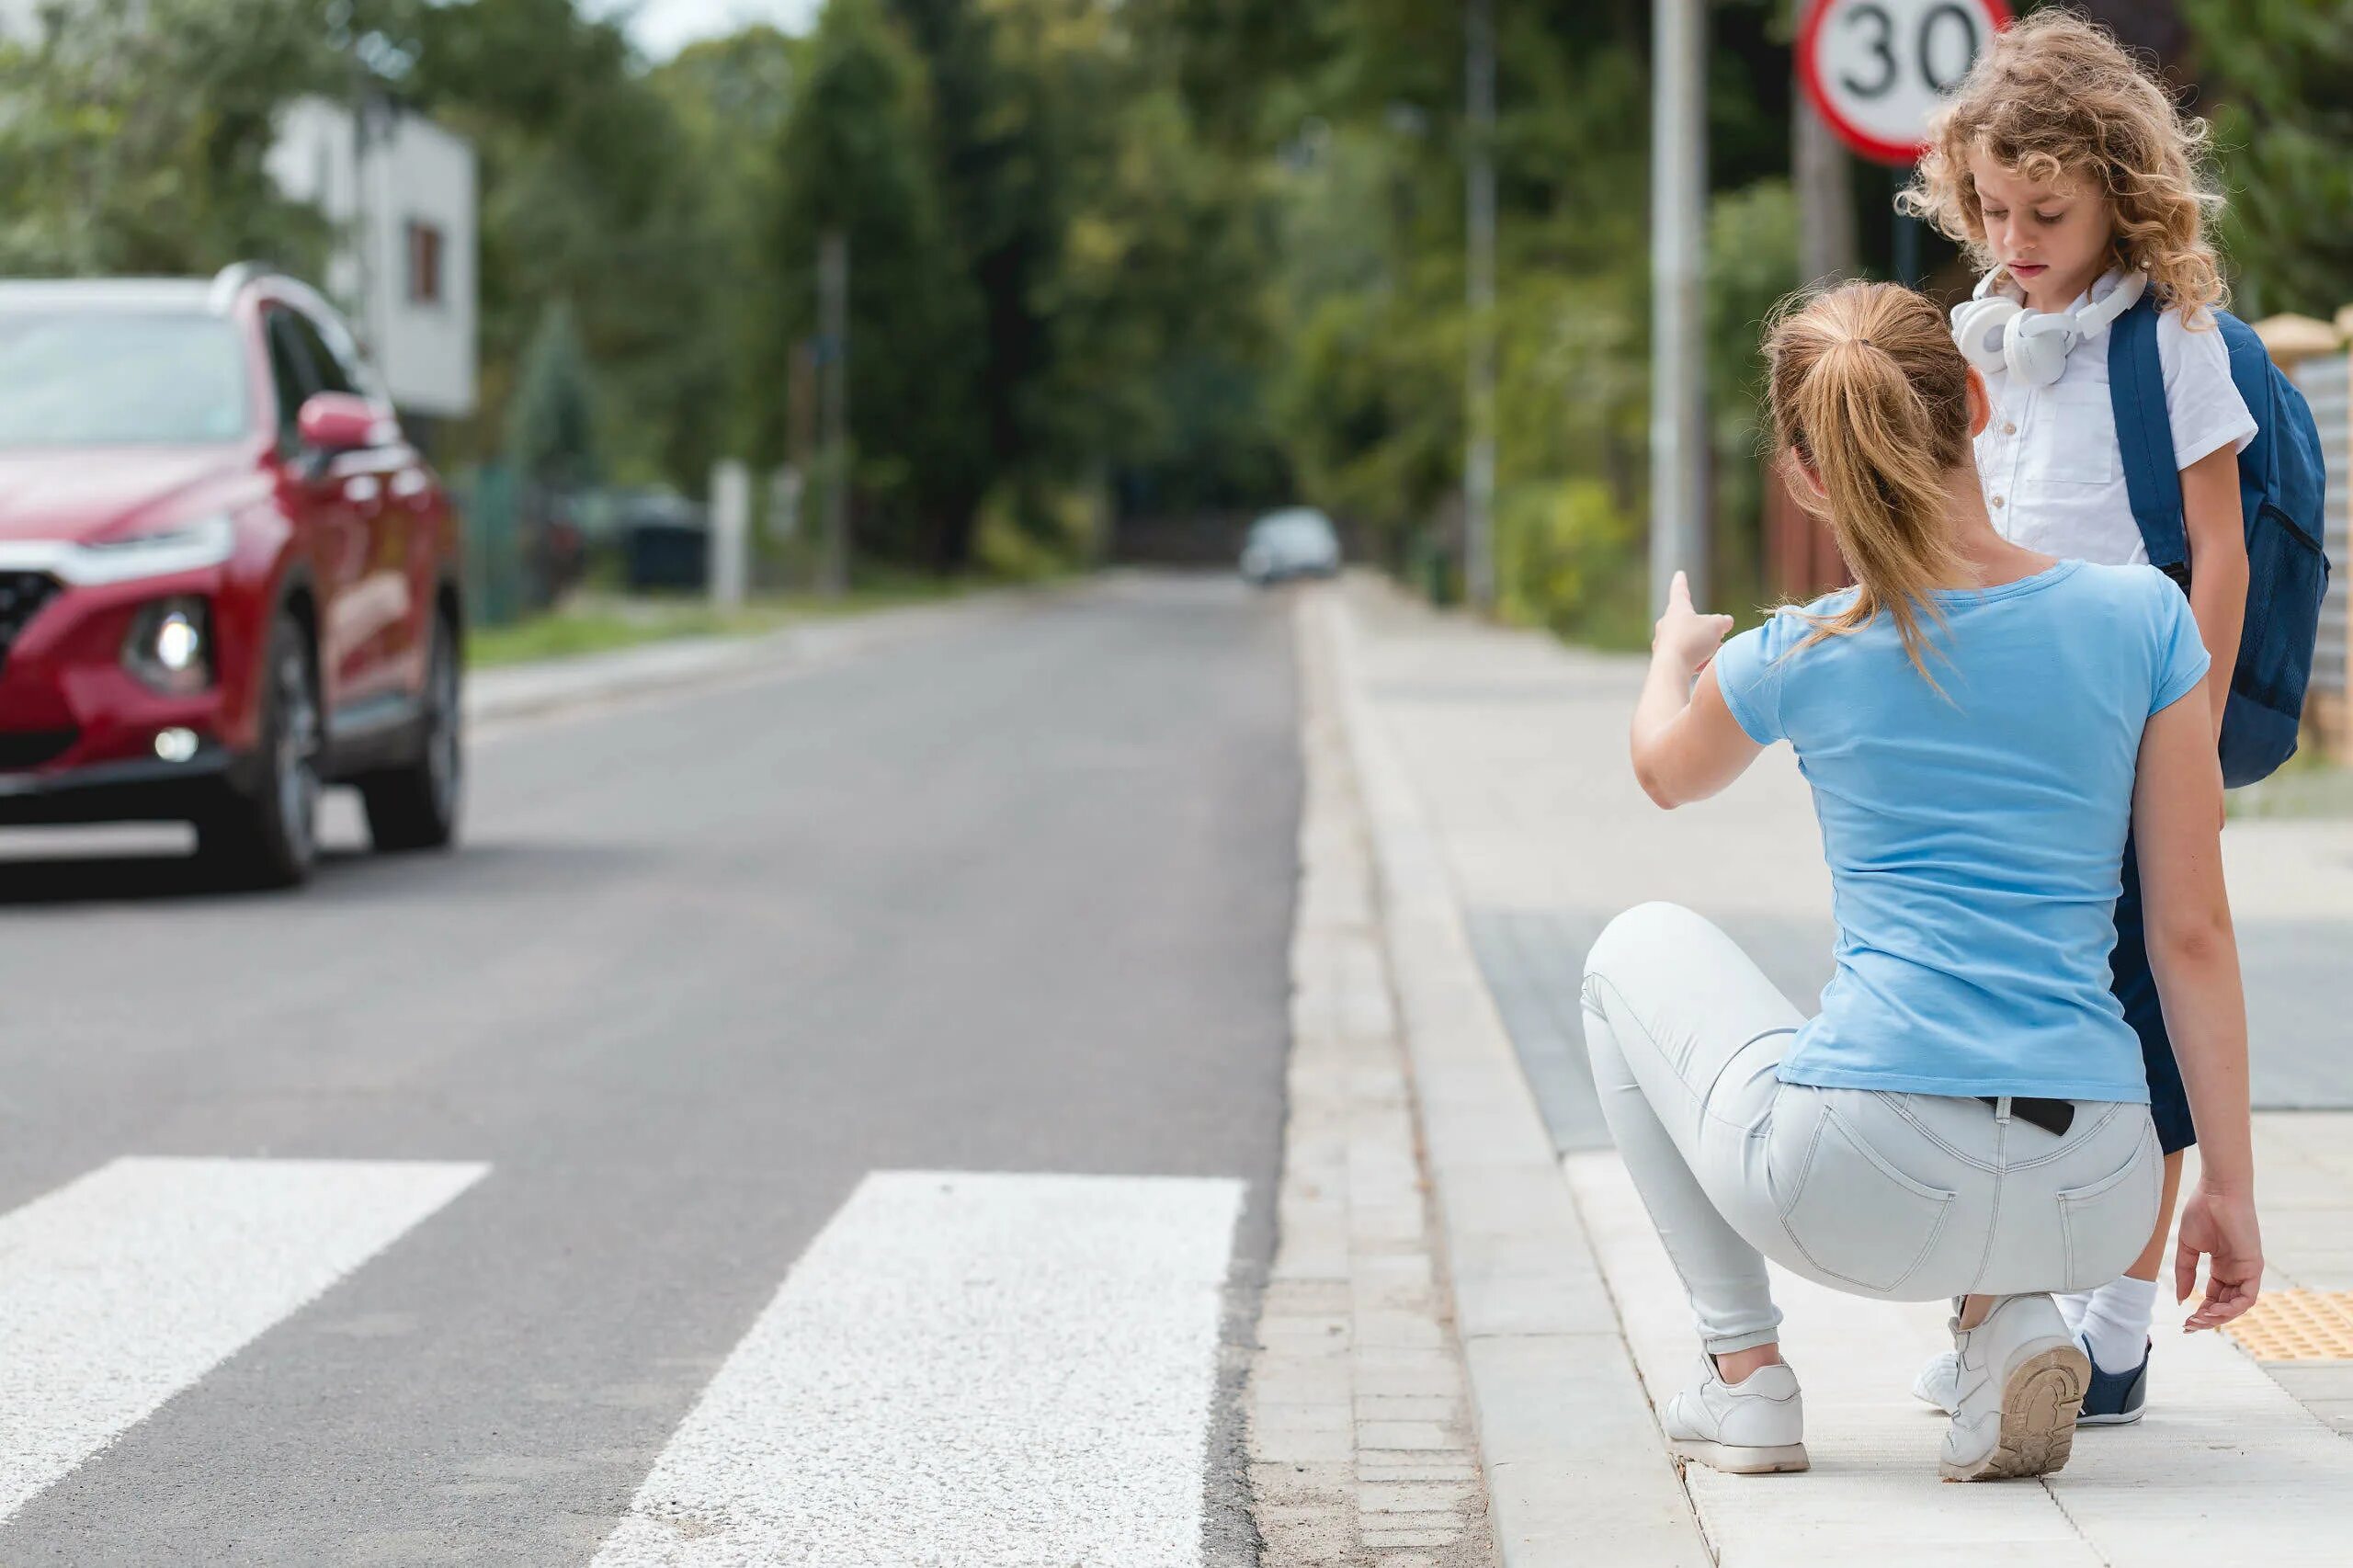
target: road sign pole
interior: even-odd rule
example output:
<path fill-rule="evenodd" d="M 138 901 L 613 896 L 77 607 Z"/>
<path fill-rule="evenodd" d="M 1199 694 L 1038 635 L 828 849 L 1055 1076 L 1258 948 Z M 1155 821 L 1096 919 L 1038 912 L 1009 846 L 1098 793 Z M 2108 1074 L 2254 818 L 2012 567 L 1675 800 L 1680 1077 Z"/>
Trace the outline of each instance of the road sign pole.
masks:
<path fill-rule="evenodd" d="M 1921 224 L 1918 219 L 1892 205 L 1893 215 L 1893 262 L 1895 278 L 1907 288 L 1917 288 L 1922 280 L 1921 250 Z M 1893 191 L 1899 197 L 1908 183 L 1912 171 L 1909 165 L 1892 169 Z"/>
<path fill-rule="evenodd" d="M 1792 177 L 1799 210 L 1802 281 L 1810 286 L 1854 275 L 1857 270 L 1857 226 L 1848 153 L 1810 99 L 1802 92 L 1792 96 Z"/>
<path fill-rule="evenodd" d="M 1702 92 L 1706 37 L 1701 0 L 1658 0 L 1654 7 L 1654 133 L 1652 226 L 1654 295 L 1651 448 L 1651 597 L 1653 612 L 1663 610 L 1675 571 L 1687 571 L 1695 603 L 1708 604 L 1708 516 L 1702 280 L 1707 145 Z"/>

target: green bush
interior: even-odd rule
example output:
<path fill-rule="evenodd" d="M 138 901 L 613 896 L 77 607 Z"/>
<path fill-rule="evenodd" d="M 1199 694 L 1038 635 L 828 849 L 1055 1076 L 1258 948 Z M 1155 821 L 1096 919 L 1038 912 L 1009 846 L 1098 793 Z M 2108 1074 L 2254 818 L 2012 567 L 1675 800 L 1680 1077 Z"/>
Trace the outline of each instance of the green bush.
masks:
<path fill-rule="evenodd" d="M 1589 478 L 1509 485 L 1499 497 L 1496 520 L 1497 607 L 1501 618 L 1515 624 L 1543 627 L 1561 636 L 1607 648 L 1638 649 L 1647 646 L 1650 627 L 1641 527 L 1615 501 L 1608 485 Z"/>

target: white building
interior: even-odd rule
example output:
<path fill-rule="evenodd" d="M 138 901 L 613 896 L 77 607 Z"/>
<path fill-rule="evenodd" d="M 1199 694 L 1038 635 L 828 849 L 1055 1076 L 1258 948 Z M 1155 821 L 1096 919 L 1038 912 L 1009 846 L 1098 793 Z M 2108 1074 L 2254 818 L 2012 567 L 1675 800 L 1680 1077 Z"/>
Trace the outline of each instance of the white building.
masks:
<path fill-rule="evenodd" d="M 381 107 L 360 117 L 342 104 L 305 97 L 284 110 L 267 170 L 287 196 L 316 205 L 341 236 L 322 287 L 351 312 L 353 326 L 402 409 L 436 417 L 461 418 L 474 411 L 477 395 L 477 187 L 472 145 L 420 117 Z"/>

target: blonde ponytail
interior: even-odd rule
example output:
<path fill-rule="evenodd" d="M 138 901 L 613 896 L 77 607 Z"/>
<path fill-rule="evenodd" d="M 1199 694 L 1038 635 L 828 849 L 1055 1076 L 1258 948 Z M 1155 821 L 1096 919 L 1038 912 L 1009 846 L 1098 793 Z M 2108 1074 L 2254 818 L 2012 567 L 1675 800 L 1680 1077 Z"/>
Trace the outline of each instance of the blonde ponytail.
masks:
<path fill-rule="evenodd" d="M 1924 619 L 1943 624 L 1931 591 L 1963 575 L 1947 513 L 1949 471 L 1970 461 L 1965 365 L 1940 312 L 1923 296 L 1893 284 L 1850 283 L 1811 297 L 1795 296 L 1777 311 L 1767 345 L 1774 430 L 1784 453 L 1815 473 L 1824 493 L 1817 497 L 1802 480 L 1790 487 L 1811 511 L 1826 518 L 1858 586 L 1854 603 L 1835 615 L 1813 618 L 1814 630 L 1800 647 L 1868 627 L 1883 610 L 1893 619 L 1908 658 L 1928 680 Z"/>

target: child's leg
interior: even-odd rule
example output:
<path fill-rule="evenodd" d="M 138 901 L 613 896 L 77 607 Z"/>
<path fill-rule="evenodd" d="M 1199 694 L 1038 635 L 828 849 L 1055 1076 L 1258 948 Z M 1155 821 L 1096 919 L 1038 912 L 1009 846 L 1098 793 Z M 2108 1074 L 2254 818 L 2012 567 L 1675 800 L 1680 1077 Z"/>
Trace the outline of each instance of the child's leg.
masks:
<path fill-rule="evenodd" d="M 2164 1162 L 2164 1182 L 2155 1228 L 2143 1254 L 2127 1271 L 2127 1278 L 2154 1283 L 2158 1280 L 2168 1249 L 2171 1226 L 2178 1198 L 2178 1190 L 2185 1162 L 2184 1151 L 2177 1149 L 2165 1153 Z"/>
<path fill-rule="evenodd" d="M 1733 1061 L 1750 1046 L 1782 1047 L 1802 1019 L 1731 939 L 1699 916 L 1673 905 L 1651 903 L 1621 915 L 1603 934 L 1587 960 L 1584 994 L 1585 1028 L 1601 1108 L 1641 1197 L 1689 1294 L 1703 1343 L 1731 1380 L 1759 1358 L 1733 1358 L 1777 1344 L 1780 1314 L 1771 1301 L 1764 1258 L 1724 1215 L 1697 1173 L 1708 1110 L 1722 1116 L 1734 1108 L 1716 1103 L 1743 1074 Z M 1768 1105 L 1779 1050 L 1768 1050 L 1759 1088 Z"/>

